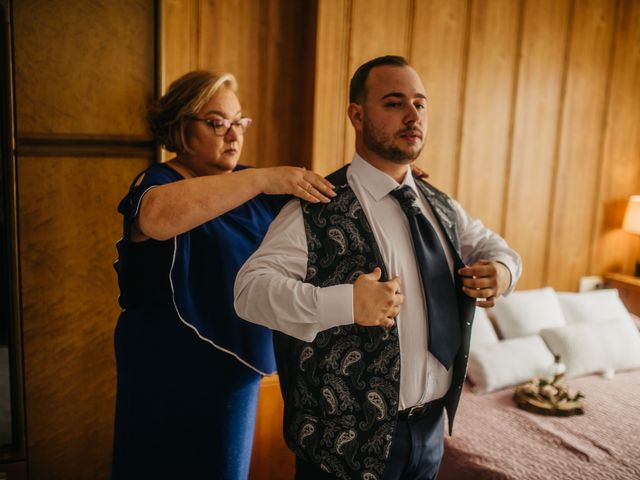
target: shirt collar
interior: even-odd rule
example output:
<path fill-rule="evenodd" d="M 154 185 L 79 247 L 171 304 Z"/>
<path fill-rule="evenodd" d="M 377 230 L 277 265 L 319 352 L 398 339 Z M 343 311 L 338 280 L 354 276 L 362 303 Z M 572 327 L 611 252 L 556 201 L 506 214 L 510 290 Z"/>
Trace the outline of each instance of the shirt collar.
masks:
<path fill-rule="evenodd" d="M 400 186 L 409 185 L 418 195 L 418 191 L 413 177 L 408 166 L 407 167 L 408 173 L 401 184 L 385 173 L 375 167 L 362 158 L 358 153 L 355 153 L 350 168 L 351 173 L 356 176 L 360 185 L 373 197 L 376 202 L 379 201 L 392 191 Z"/>

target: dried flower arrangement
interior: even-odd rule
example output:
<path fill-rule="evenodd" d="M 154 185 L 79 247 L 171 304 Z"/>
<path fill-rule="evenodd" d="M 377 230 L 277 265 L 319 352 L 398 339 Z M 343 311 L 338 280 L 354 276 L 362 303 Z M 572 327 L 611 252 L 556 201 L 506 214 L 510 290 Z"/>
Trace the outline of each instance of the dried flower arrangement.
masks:
<path fill-rule="evenodd" d="M 530 412 L 544 415 L 563 416 L 579 415 L 584 414 L 584 410 L 581 400 L 584 396 L 580 391 L 572 392 L 560 381 L 564 376 L 564 366 L 560 364 L 559 357 L 556 356 L 555 369 L 554 375 L 550 377 L 535 377 L 525 384 L 520 385 L 515 388 L 513 399 L 518 407 Z"/>

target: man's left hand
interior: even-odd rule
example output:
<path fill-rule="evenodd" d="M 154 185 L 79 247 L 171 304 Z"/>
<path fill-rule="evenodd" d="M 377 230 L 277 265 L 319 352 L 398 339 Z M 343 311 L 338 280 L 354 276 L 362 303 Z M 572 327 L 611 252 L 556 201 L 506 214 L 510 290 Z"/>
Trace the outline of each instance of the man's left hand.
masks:
<path fill-rule="evenodd" d="M 464 293 L 473 298 L 477 299 L 476 306 L 487 308 L 494 306 L 497 298 L 501 295 L 509 288 L 511 281 L 511 274 L 508 268 L 504 264 L 497 262 L 479 261 L 469 266 L 459 269 L 458 273 L 462 276 Z"/>

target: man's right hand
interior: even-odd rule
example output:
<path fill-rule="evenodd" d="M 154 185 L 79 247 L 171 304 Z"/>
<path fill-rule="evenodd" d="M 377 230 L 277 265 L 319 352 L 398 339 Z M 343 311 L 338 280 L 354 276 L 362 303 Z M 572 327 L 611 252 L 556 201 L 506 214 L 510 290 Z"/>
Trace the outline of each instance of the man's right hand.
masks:
<path fill-rule="evenodd" d="M 364 326 L 382 326 L 388 328 L 393 327 L 395 323 L 394 319 L 398 314 L 400 310 L 400 306 L 404 301 L 404 295 L 399 293 L 400 287 L 400 278 L 396 277 L 386 282 L 380 282 L 381 274 L 381 269 L 377 266 L 372 272 L 360 275 L 354 283 L 354 289 L 353 293 L 354 303 L 354 323 Z"/>

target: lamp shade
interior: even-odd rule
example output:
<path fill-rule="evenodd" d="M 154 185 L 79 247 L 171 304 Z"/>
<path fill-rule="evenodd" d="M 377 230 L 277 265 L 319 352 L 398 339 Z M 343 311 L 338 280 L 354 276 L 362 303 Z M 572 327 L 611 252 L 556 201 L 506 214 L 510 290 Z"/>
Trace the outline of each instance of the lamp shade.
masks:
<path fill-rule="evenodd" d="M 623 230 L 632 233 L 640 235 L 640 195 L 635 195 L 630 197 L 627 207 L 623 223 Z"/>

